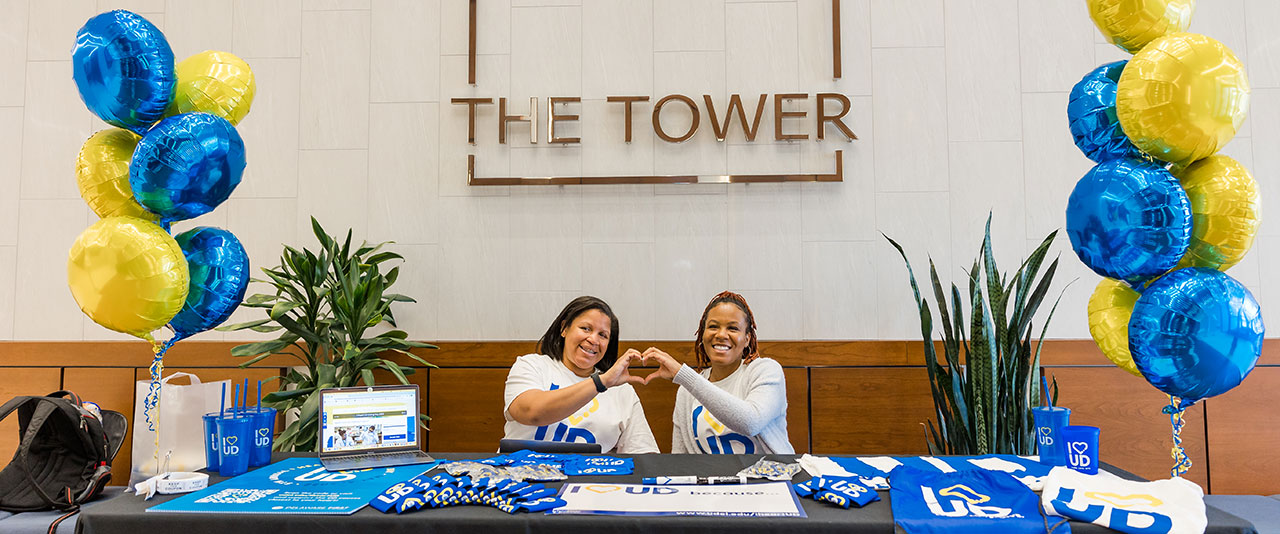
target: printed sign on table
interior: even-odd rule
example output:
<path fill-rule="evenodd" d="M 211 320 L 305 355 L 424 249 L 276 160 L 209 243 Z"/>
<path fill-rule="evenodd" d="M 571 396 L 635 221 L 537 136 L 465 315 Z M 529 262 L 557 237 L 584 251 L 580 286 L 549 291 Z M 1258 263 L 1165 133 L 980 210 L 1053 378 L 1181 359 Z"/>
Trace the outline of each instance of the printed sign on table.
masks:
<path fill-rule="evenodd" d="M 648 485 L 593 483 L 569 483 L 564 485 L 559 496 L 567 505 L 548 512 L 554 514 L 649 515 L 653 516 L 682 515 L 754 517 L 806 517 L 795 494 L 786 481 L 756 484 L 732 485 Z"/>
<path fill-rule="evenodd" d="M 203 490 L 148 508 L 146 512 L 309 514 L 349 515 L 366 506 L 372 498 L 387 488 L 429 471 L 436 463 L 349 471 L 329 472 L 315 458 L 290 458 L 225 481 Z"/>

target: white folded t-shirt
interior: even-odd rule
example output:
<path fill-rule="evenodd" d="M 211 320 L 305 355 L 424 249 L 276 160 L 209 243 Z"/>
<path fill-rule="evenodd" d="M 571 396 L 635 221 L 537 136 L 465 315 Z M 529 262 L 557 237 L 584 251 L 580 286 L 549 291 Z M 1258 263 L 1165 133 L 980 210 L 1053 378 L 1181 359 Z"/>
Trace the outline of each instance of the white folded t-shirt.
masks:
<path fill-rule="evenodd" d="M 1047 514 L 1102 525 L 1121 532 L 1134 532 L 1168 534 L 1202 534 L 1207 526 L 1203 489 L 1195 483 L 1181 477 L 1147 482 L 1127 481 L 1104 471 L 1096 475 L 1088 475 L 1063 467 L 1054 467 L 1046 478 L 1042 495 L 1042 506 Z"/>

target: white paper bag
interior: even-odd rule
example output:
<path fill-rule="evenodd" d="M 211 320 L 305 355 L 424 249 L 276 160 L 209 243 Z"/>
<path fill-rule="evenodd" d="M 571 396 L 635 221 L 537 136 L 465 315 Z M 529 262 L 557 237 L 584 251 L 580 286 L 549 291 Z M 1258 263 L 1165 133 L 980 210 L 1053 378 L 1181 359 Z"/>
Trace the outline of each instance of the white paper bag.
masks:
<path fill-rule="evenodd" d="M 133 421 L 132 468 L 129 485 L 133 485 L 164 471 L 195 471 L 206 467 L 203 414 L 217 412 L 222 404 L 222 391 L 230 389 L 228 380 L 204 383 L 197 377 L 188 373 L 178 372 L 162 379 L 159 400 L 151 415 L 155 430 L 151 430 L 144 414 L 145 402 L 150 386 L 150 380 L 136 382 L 135 408 Z M 189 377 L 190 385 L 173 384 L 169 382 L 178 377 Z M 156 443 L 159 434 L 158 449 Z"/>

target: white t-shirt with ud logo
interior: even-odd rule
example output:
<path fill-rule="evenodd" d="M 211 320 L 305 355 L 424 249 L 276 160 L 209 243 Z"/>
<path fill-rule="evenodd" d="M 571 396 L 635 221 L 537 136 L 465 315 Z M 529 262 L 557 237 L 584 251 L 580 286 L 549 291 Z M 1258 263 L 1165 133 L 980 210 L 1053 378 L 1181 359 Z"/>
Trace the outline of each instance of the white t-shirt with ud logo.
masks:
<path fill-rule="evenodd" d="M 774 360 L 762 357 L 742 365 L 727 377 L 715 382 L 709 382 L 710 368 L 698 373 L 683 365 L 672 381 L 680 386 L 677 392 L 673 420 L 672 453 L 730 454 L 758 454 L 763 453 L 792 454 L 794 450 L 788 438 L 786 426 L 786 407 L 785 377 L 782 367 Z"/>
<path fill-rule="evenodd" d="M 528 354 L 518 358 L 509 373 L 504 391 L 505 438 L 546 441 L 598 443 L 604 453 L 655 453 L 659 451 L 634 388 L 628 384 L 613 387 L 598 395 L 575 413 L 557 423 L 541 426 L 530 426 L 514 421 L 508 411 L 512 401 L 522 393 L 531 390 L 549 391 L 569 386 L 592 378 L 577 376 L 560 362 L 542 354 Z"/>

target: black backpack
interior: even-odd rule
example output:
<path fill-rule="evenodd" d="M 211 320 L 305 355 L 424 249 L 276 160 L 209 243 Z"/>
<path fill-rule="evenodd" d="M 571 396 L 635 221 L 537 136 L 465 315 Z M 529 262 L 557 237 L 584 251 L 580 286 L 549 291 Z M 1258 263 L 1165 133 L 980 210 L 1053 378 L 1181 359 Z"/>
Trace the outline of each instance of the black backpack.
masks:
<path fill-rule="evenodd" d="M 103 409 L 100 416 L 84 408 L 78 396 L 68 391 L 58 391 L 46 396 L 20 396 L 12 399 L 0 407 L 0 421 L 16 411 L 18 415 L 20 444 L 10 462 L 0 473 L 0 510 L 14 512 L 40 511 L 54 509 L 75 514 L 80 505 L 98 496 L 111 478 L 111 463 L 122 445 L 127 428 L 127 419 L 118 412 Z"/>

